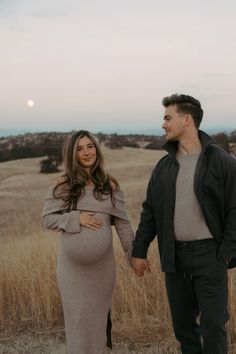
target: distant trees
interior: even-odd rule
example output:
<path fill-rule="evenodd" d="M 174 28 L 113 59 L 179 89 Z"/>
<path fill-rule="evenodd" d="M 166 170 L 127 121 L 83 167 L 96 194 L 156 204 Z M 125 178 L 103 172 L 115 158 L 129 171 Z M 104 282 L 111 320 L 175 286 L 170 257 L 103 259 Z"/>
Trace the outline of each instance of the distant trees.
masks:
<path fill-rule="evenodd" d="M 48 156 L 48 158 L 40 161 L 40 172 L 43 173 L 52 173 L 59 172 L 59 170 L 58 168 L 61 164 L 61 158 L 59 159 L 55 156 Z"/>
<path fill-rule="evenodd" d="M 137 136 L 133 135 L 119 135 L 115 133 L 107 136 L 106 141 L 104 138 L 103 141 L 105 141 L 104 145 L 109 148 L 112 149 L 119 149 L 123 147 L 127 147 L 140 148 L 140 147 L 136 140 L 137 140 Z"/>
<path fill-rule="evenodd" d="M 110 139 L 103 144 L 110 149 L 121 149 L 123 146 L 118 140 L 113 138 L 114 139 Z"/>
<path fill-rule="evenodd" d="M 57 172 L 59 171 L 58 167 L 61 165 L 62 161 L 62 148 L 65 137 L 63 136 L 55 137 L 54 135 L 52 136 L 48 135 L 50 136 L 45 137 L 44 141 L 43 156 L 47 155 L 47 158 L 40 161 L 40 172 L 43 173 L 52 173 Z"/>
<path fill-rule="evenodd" d="M 229 139 L 231 143 L 236 143 L 236 130 L 235 130 L 231 132 L 229 136 Z"/>
<path fill-rule="evenodd" d="M 219 146 L 228 152 L 230 151 L 230 148 L 229 141 L 230 143 L 229 136 L 224 133 L 219 133 L 217 134 L 212 136 L 212 137 L 216 142 L 218 146 Z"/>
<path fill-rule="evenodd" d="M 11 144 L 5 143 L 0 145 L 0 162 L 25 158 L 37 157 L 42 156 L 42 146 L 41 144 L 33 143 L 30 141 L 22 142 L 18 140 L 14 140 L 9 143 Z"/>
<path fill-rule="evenodd" d="M 164 146 L 165 141 L 165 137 L 163 136 L 159 137 L 158 135 L 157 137 L 153 138 L 153 140 L 145 146 L 145 149 L 159 150 L 162 149 L 163 144 Z"/>
<path fill-rule="evenodd" d="M 29 158 L 47 156 L 47 158 L 40 161 L 40 172 L 44 173 L 48 173 L 57 172 L 59 167 L 62 162 L 62 146 L 65 139 L 68 133 L 61 133 L 52 132 L 48 133 L 28 134 L 4 138 L 0 138 L 0 162 L 25 158 Z"/>
<path fill-rule="evenodd" d="M 4 137 L 0 138 L 0 162 L 25 158 L 44 157 L 44 159 L 40 161 L 40 172 L 47 173 L 57 172 L 62 162 L 62 147 L 65 140 L 71 132 L 67 133 L 49 132 L 51 133 L 30 133 L 18 136 Z M 111 149 L 120 149 L 123 147 L 142 148 L 160 150 L 165 142 L 164 136 L 160 136 L 139 134 L 130 134 L 126 135 L 110 134 L 99 133 L 95 135 L 98 140 L 99 144 L 102 144 Z M 216 143 L 224 149 L 232 154 L 236 155 L 236 129 L 229 134 L 221 132 L 212 136 Z"/>
<path fill-rule="evenodd" d="M 26 158 L 38 157 L 47 156 L 57 156 L 56 160 L 60 160 L 61 153 L 63 142 L 68 134 L 69 133 L 59 133 L 54 132 L 50 133 L 27 134 L 5 138 L 0 138 L 0 162 L 19 159 Z"/>

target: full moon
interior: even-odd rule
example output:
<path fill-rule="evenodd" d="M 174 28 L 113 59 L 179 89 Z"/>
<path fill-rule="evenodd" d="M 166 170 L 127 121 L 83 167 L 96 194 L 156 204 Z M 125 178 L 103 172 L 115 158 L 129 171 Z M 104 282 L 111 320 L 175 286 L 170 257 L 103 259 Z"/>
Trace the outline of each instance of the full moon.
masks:
<path fill-rule="evenodd" d="M 34 101 L 32 100 L 28 100 L 27 102 L 27 106 L 31 108 L 32 107 L 34 106 Z"/>

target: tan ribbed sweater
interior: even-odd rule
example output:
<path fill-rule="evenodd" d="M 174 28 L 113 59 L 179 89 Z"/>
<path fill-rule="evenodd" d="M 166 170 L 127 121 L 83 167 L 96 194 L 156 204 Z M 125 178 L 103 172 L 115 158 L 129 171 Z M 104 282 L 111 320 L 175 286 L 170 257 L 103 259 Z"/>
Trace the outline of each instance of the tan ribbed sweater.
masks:
<path fill-rule="evenodd" d="M 194 192 L 194 176 L 199 155 L 199 154 L 193 155 L 184 155 L 176 156 L 179 164 L 179 171 L 177 176 L 176 187 L 176 194 L 175 211 L 174 220 L 175 236 L 177 240 L 182 241 L 190 241 L 203 239 L 212 238 L 212 236 L 207 226 L 201 209 L 199 205 L 198 201 Z"/>

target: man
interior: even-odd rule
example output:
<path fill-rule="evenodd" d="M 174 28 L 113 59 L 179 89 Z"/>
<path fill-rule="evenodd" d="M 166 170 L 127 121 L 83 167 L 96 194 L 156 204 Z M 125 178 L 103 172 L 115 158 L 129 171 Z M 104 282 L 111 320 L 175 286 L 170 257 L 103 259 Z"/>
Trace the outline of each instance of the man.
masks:
<path fill-rule="evenodd" d="M 165 97 L 162 102 L 165 108 L 163 128 L 165 130 L 167 142 L 164 146 L 168 153 L 157 163 L 149 182 L 140 222 L 133 245 L 131 264 L 137 276 L 143 276 L 146 271 L 150 271 L 147 255 L 148 247 L 157 234 L 162 269 L 165 273 L 166 287 L 175 335 L 181 346 L 182 354 L 227 354 L 227 339 L 225 325 L 228 319 L 227 300 L 227 268 L 236 266 L 236 228 L 236 160 L 222 149 L 216 146 L 211 138 L 199 129 L 203 114 L 200 102 L 191 96 L 175 94 L 169 97 Z M 200 324 L 196 319 L 200 314 Z"/>

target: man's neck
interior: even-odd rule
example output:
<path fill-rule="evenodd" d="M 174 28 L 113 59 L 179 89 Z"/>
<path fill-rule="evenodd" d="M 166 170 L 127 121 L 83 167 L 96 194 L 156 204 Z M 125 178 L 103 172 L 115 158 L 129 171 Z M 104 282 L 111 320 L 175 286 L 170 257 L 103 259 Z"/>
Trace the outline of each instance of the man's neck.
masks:
<path fill-rule="evenodd" d="M 191 155 L 199 153 L 202 151 L 202 147 L 201 142 L 199 138 L 198 133 L 194 134 L 192 134 L 184 137 L 179 140 L 177 154 L 180 155 Z"/>

